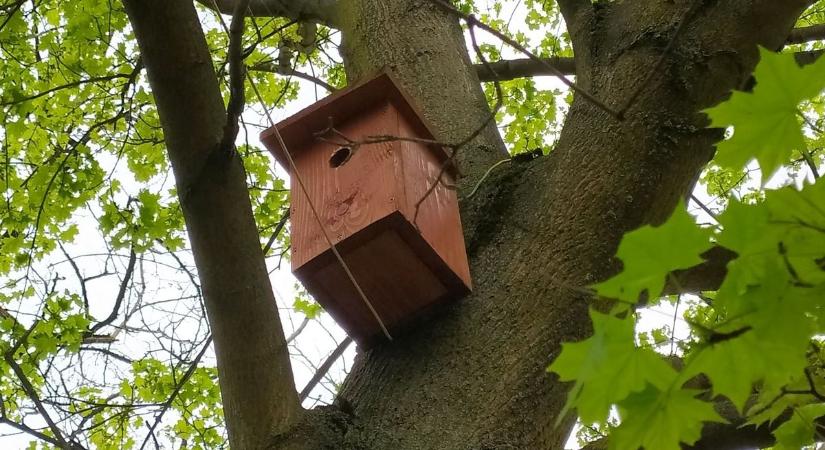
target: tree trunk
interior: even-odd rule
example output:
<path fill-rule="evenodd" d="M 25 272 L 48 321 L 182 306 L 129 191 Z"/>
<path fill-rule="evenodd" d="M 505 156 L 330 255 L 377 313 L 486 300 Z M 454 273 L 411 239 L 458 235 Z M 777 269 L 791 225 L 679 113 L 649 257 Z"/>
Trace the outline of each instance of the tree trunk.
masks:
<path fill-rule="evenodd" d="M 271 435 L 287 429 L 299 416 L 301 412 L 289 363 L 288 352 L 252 212 L 243 167 L 239 158 L 220 149 L 226 115 L 211 57 L 193 3 L 187 0 L 124 0 L 125 5 L 142 53 L 164 131 L 165 140 L 201 284 L 216 353 L 224 412 L 231 446 L 238 449 L 262 448 Z"/>
<path fill-rule="evenodd" d="M 607 277 L 617 269 L 613 256 L 623 233 L 644 224 L 662 222 L 686 194 L 709 159 L 720 133 L 705 130 L 706 118 L 697 112 L 720 101 L 731 89 L 743 85 L 757 62 L 757 44 L 779 49 L 806 2 L 742 1 L 708 3 L 687 14 L 696 2 L 621 2 L 567 11 L 575 41 L 578 82 L 608 106 L 618 111 L 638 88 L 643 92 L 621 122 L 577 94 L 558 143 L 551 155 L 528 163 L 514 163 L 497 173 L 462 210 L 474 284 L 474 294 L 421 321 L 413 331 L 389 343 L 358 354 L 355 366 L 340 393 L 341 403 L 353 406 L 353 424 L 342 438 L 346 448 L 459 449 L 562 448 L 572 424 L 572 416 L 554 427 L 568 389 L 545 371 L 564 341 L 578 340 L 589 335 L 588 300 L 579 289 Z M 457 23 L 426 3 L 407 1 L 345 0 L 340 19 L 348 74 L 360 78 L 387 65 L 419 101 L 438 128 L 441 141 L 458 141 L 486 117 L 479 103 L 482 94 L 469 70 Z M 469 146 L 461 156 L 474 162 L 462 165 L 469 179 L 476 180 L 496 158 Z M 641 87 L 684 17 L 689 21 L 657 72 Z"/>
<path fill-rule="evenodd" d="M 620 111 L 639 88 L 642 93 L 620 121 L 577 94 L 557 145 L 550 156 L 527 162 L 514 162 L 494 172 L 471 201 L 461 204 L 474 284 L 474 294 L 423 319 L 409 333 L 359 354 L 334 408 L 315 409 L 271 444 L 276 448 L 451 449 L 560 449 L 568 436 L 573 416 L 555 426 L 568 389 L 545 371 L 564 341 L 579 340 L 591 332 L 587 312 L 590 300 L 581 289 L 617 271 L 613 255 L 624 232 L 644 224 L 662 222 L 690 188 L 721 134 L 707 131 L 700 110 L 720 101 L 733 88 L 744 84 L 757 61 L 757 44 L 779 49 L 807 0 L 654 1 L 602 2 L 595 6 L 585 0 L 558 0 L 573 36 L 578 83 L 610 108 Z M 177 17 L 181 2 L 126 1 L 144 56 L 163 124 L 215 336 L 227 424 L 234 449 L 259 448 L 265 431 L 282 432 L 298 415 L 292 384 L 281 332 L 254 230 L 241 167 L 236 158 L 218 159 L 211 150 L 220 139 L 224 113 L 205 46 L 187 47 L 188 40 L 204 40 L 188 11 Z M 340 0 L 335 23 L 341 27 L 347 71 L 353 82 L 383 69 L 391 70 L 419 103 L 442 142 L 458 142 L 482 124 L 489 113 L 456 20 L 424 1 Z M 465 194 L 489 167 L 506 156 L 494 126 L 490 126 L 459 155 Z M 682 32 L 659 64 L 677 29 Z"/>

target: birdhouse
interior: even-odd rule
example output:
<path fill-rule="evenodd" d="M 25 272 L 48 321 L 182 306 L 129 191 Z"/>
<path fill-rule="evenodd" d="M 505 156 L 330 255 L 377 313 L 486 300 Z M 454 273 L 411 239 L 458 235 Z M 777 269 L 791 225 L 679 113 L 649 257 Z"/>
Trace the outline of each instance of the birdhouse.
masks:
<path fill-rule="evenodd" d="M 274 129 L 263 131 L 261 140 L 291 176 L 291 270 L 314 297 L 357 342 L 363 344 L 380 335 L 382 322 L 392 333 L 434 305 L 462 297 L 470 292 L 471 283 L 455 191 L 450 188 L 456 175 L 444 147 L 432 144 L 433 134 L 410 100 L 387 73 L 376 78 L 333 94 L 275 125 L 286 148 L 280 144 Z M 329 245 L 326 232 L 375 311 L 371 311 Z M 295 172 L 289 161 L 287 151 L 294 161 Z M 305 185 L 306 194 L 299 184 L 299 176 Z"/>

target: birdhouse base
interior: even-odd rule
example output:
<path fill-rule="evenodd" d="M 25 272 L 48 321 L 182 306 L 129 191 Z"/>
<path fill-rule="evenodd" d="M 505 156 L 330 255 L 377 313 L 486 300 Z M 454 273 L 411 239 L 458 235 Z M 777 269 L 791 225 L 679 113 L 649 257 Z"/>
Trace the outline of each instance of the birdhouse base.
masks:
<path fill-rule="evenodd" d="M 456 275 L 401 212 L 397 211 L 374 222 L 336 245 L 338 249 L 366 296 L 371 302 L 381 320 L 391 333 L 400 331 L 410 320 L 439 303 L 467 295 L 471 288 Z M 357 291 L 330 248 L 294 270 L 296 276 L 313 296 L 356 342 L 362 345 L 383 334 L 378 321 Z"/>

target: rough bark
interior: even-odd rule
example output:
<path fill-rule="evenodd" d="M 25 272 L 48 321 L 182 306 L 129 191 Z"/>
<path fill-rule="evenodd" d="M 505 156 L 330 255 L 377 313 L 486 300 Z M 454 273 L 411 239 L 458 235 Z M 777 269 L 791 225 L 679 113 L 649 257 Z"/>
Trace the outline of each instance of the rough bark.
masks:
<path fill-rule="evenodd" d="M 342 404 L 352 405 L 352 424 L 342 436 L 344 447 L 424 449 L 563 448 L 571 419 L 554 428 L 567 389 L 544 370 L 558 351 L 561 341 L 578 340 L 588 335 L 587 301 L 577 289 L 606 277 L 617 268 L 612 256 L 624 232 L 643 224 L 662 222 L 692 185 L 700 169 L 709 160 L 720 133 L 705 131 L 706 118 L 697 112 L 716 103 L 747 80 L 758 59 L 757 45 L 779 49 L 806 2 L 739 1 L 701 3 L 657 72 L 644 87 L 640 68 L 656 68 L 675 30 L 694 2 L 621 2 L 582 7 L 582 2 L 570 2 L 566 16 L 574 18 L 577 78 L 583 86 L 611 107 L 622 108 L 637 89 L 643 92 L 621 123 L 580 97 L 575 98 L 557 147 L 550 156 L 499 171 L 462 210 L 475 287 L 472 296 L 442 309 L 393 342 L 360 353 L 340 395 Z M 349 0 L 341 20 L 348 74 L 357 79 L 388 65 L 422 103 L 444 140 L 455 140 L 462 118 L 470 129 L 484 114 L 473 100 L 481 94 L 466 73 L 466 57 L 438 58 L 461 48 L 457 38 L 445 39 L 438 26 L 457 28 L 424 3 L 401 1 L 389 5 L 379 1 Z M 490 159 L 475 149 L 467 149 L 465 171 L 471 176 Z"/>
<path fill-rule="evenodd" d="M 279 16 L 301 21 L 313 21 L 334 27 L 335 9 L 335 0 L 250 0 L 247 10 L 247 16 L 261 16 L 266 17 Z M 217 11 L 223 14 L 232 14 L 236 2 L 232 0 L 195 0 L 206 7 Z"/>
<path fill-rule="evenodd" d="M 356 0 L 339 0 L 338 22 L 342 35 L 341 51 L 350 82 L 367 78 L 382 70 L 391 71 L 402 84 L 404 89 L 415 99 L 440 140 L 449 143 L 460 141 L 472 134 L 490 115 L 489 109 L 467 51 L 464 36 L 455 19 L 446 16 L 428 3 L 404 1 L 380 2 Z M 457 156 L 458 165 L 465 177 L 461 185 L 472 185 L 488 166 L 508 156 L 494 122 L 491 122 L 465 152 L 461 150 Z"/>
<path fill-rule="evenodd" d="M 224 111 L 200 30 L 183 2 L 127 1 L 161 115 L 213 327 L 230 438 L 235 448 L 260 448 L 266 432 L 281 432 L 272 445 L 277 448 L 430 449 L 561 449 L 573 420 L 570 416 L 554 427 L 568 389 L 544 370 L 564 342 L 588 336 L 587 301 L 580 288 L 611 275 L 617 268 L 613 255 L 623 233 L 640 225 L 664 221 L 710 157 L 720 134 L 706 131 L 701 109 L 716 103 L 747 80 L 758 57 L 757 44 L 779 49 L 807 0 L 661 1 L 603 2 L 596 6 L 581 0 L 561 1 L 572 32 L 578 83 L 608 105 L 620 110 L 639 88 L 642 93 L 620 122 L 580 96 L 575 97 L 558 144 L 549 157 L 513 164 L 495 173 L 462 210 L 475 287 L 472 296 L 441 308 L 393 341 L 360 353 L 334 407 L 314 410 L 300 417 L 275 309 L 252 221 L 241 165 L 236 158 L 218 159 L 210 151 L 220 139 Z M 391 70 L 419 103 L 442 142 L 461 141 L 490 114 L 455 19 L 421 1 L 341 0 L 336 23 L 340 25 L 348 74 L 353 82 L 383 69 Z M 490 126 L 458 155 L 465 192 L 491 164 L 506 156 L 494 126 Z M 692 5 L 699 6 L 661 65 L 662 52 Z M 648 80 L 639 75 L 639 68 L 655 68 L 658 72 Z"/>
<path fill-rule="evenodd" d="M 269 436 L 284 430 L 297 420 L 301 412 L 294 386 L 287 350 L 253 216 L 242 164 L 236 155 L 219 150 L 226 114 L 209 52 L 192 2 L 184 0 L 124 0 L 125 5 L 142 53 L 160 117 L 203 293 L 214 342 L 226 422 L 232 447 L 240 449 L 262 448 Z"/>

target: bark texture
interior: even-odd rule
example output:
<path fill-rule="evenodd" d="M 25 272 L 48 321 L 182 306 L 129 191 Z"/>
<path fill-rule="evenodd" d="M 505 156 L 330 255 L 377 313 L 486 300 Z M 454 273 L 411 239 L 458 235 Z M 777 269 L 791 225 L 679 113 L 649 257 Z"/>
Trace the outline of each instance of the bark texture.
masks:
<path fill-rule="evenodd" d="M 686 193 L 707 161 L 720 134 L 705 130 L 706 118 L 697 112 L 722 100 L 732 88 L 743 86 L 758 60 L 757 45 L 779 49 L 807 1 L 660 2 L 650 1 L 602 3 L 570 2 L 565 12 L 573 31 L 578 82 L 611 108 L 621 109 L 639 88 L 642 93 L 620 122 L 578 95 L 570 111 L 557 147 L 549 157 L 511 166 L 494 176 L 462 211 L 474 280 L 474 294 L 443 309 L 394 342 L 360 353 L 340 395 L 342 404 L 352 405 L 352 425 L 342 432 L 343 448 L 464 449 L 562 449 L 572 422 L 568 417 L 559 428 L 553 426 L 568 390 L 544 370 L 564 342 L 588 336 L 587 301 L 577 289 L 607 277 L 618 268 L 612 257 L 623 233 L 644 224 L 662 222 Z M 406 1 L 345 0 L 341 20 L 348 74 L 357 79 L 388 65 L 419 100 L 444 141 L 455 141 L 485 114 L 479 103 L 480 91 L 467 67 L 456 23 L 425 3 Z M 473 146 L 462 153 L 462 166 L 471 180 L 493 159 Z M 660 59 L 682 20 L 689 20 L 661 66 Z M 646 80 L 647 72 L 656 66 L 657 74 Z"/>
<path fill-rule="evenodd" d="M 646 0 L 590 3 L 584 0 L 558 0 L 573 36 L 577 82 L 612 109 L 621 110 L 641 91 L 621 122 L 580 96 L 575 97 L 558 144 L 549 157 L 513 163 L 495 172 L 462 210 L 475 293 L 422 319 L 415 328 L 391 342 L 360 353 L 334 407 L 299 413 L 281 331 L 247 197 L 242 167 L 237 158 L 214 153 L 225 117 L 211 62 L 190 2 L 182 1 L 126 0 L 141 48 L 162 119 L 215 338 L 227 423 L 234 449 L 260 449 L 264 442 L 278 449 L 562 449 L 573 420 L 570 416 L 554 427 L 568 389 L 545 371 L 563 343 L 589 335 L 588 300 L 579 289 L 607 277 L 618 269 L 613 255 L 624 232 L 644 224 L 662 222 L 691 187 L 721 134 L 705 130 L 706 118 L 697 111 L 716 103 L 747 81 L 758 57 L 757 45 L 779 49 L 808 0 Z M 339 0 L 335 23 L 341 27 L 343 50 L 350 82 L 390 69 L 419 104 L 441 141 L 458 142 L 474 131 L 490 115 L 456 19 L 420 0 Z M 458 155 L 465 193 L 491 165 L 507 156 L 494 125 L 490 125 Z M 278 434 L 274 441 L 264 441 L 268 431 Z"/>
<path fill-rule="evenodd" d="M 201 284 L 216 353 L 224 410 L 231 446 L 238 449 L 261 449 L 270 436 L 286 429 L 299 417 L 301 411 L 294 385 L 287 349 L 254 220 L 241 161 L 236 155 L 219 151 L 226 115 L 211 57 L 192 2 L 185 0 L 125 0 L 125 5 L 139 44 L 158 109 Z"/>

